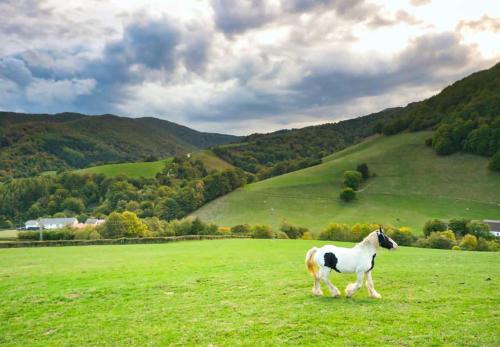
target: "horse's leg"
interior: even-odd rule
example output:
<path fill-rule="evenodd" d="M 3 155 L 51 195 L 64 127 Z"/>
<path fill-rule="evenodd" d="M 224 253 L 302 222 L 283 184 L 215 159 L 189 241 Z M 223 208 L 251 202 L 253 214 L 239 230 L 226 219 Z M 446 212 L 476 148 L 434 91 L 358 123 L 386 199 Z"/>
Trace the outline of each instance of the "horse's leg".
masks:
<path fill-rule="evenodd" d="M 345 290 L 346 294 L 346 295 L 348 298 L 353 296 L 362 286 L 363 281 L 363 277 L 364 273 L 362 272 L 357 272 L 356 274 L 357 278 L 357 282 L 348 284 L 348 285 Z"/>
<path fill-rule="evenodd" d="M 329 279 L 329 277 L 331 270 L 325 267 L 323 267 L 321 271 L 321 278 L 323 281 L 327 286 L 331 294 L 331 296 L 336 297 L 340 297 L 340 292 L 337 287 L 334 286 Z"/>
<path fill-rule="evenodd" d="M 371 274 L 371 271 L 367 271 L 369 272 L 366 272 L 366 283 L 370 296 L 374 298 L 381 298 L 381 295 L 375 290 L 374 285 Z"/>
<path fill-rule="evenodd" d="M 314 284 L 312 290 L 313 295 L 320 296 L 324 295 L 323 294 L 320 284 L 320 271 L 322 270 L 317 270 L 319 271 L 314 272 L 313 276 L 314 278 Z"/>

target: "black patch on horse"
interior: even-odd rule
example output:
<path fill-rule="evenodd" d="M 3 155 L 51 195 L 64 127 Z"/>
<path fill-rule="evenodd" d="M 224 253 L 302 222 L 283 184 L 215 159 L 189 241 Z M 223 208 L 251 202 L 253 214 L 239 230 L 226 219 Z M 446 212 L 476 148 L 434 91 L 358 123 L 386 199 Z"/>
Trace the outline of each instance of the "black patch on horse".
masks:
<path fill-rule="evenodd" d="M 392 243 L 386 235 L 383 232 L 379 232 L 377 233 L 379 245 L 384 248 L 389 249 L 393 248 L 393 244 Z"/>
<path fill-rule="evenodd" d="M 327 267 L 329 267 L 336 271 L 340 273 L 340 272 L 337 268 L 337 264 L 338 260 L 334 253 L 325 253 L 324 258 L 326 268 Z"/>
<path fill-rule="evenodd" d="M 374 253 L 372 258 L 371 265 L 370 269 L 366 272 L 368 272 L 372 270 L 374 268 L 375 262 L 376 253 Z"/>

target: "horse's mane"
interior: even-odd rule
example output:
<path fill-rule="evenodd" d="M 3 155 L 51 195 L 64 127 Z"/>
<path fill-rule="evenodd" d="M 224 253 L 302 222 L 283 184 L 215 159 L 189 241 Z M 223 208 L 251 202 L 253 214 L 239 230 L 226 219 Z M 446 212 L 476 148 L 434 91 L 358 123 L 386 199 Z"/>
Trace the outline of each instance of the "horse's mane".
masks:
<path fill-rule="evenodd" d="M 374 247 L 377 247 L 377 245 L 376 241 L 374 237 L 376 231 L 377 230 L 373 231 L 365 237 L 362 241 L 355 245 L 357 246 L 354 247 L 360 247 L 368 245 L 370 245 Z"/>

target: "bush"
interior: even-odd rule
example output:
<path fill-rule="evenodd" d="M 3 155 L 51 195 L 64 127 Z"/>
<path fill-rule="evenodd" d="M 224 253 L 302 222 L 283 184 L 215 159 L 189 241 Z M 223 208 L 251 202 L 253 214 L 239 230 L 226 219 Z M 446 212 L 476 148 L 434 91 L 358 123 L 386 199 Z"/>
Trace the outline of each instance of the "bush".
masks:
<path fill-rule="evenodd" d="M 290 224 L 286 222 L 283 222 L 280 228 L 280 230 L 286 234 L 287 238 L 294 239 L 298 239 L 302 237 L 305 232 L 308 232 L 308 229 L 304 227 L 295 226 Z"/>
<path fill-rule="evenodd" d="M 357 190 L 362 181 L 362 176 L 360 172 L 356 171 L 345 171 L 344 174 L 344 178 L 343 183 L 345 187 L 348 187 L 354 189 L 352 190 Z"/>
<path fill-rule="evenodd" d="M 313 238 L 313 236 L 311 232 L 308 231 L 304 233 L 302 237 L 303 240 L 312 240 Z"/>
<path fill-rule="evenodd" d="M 402 227 L 400 228 L 390 229 L 388 232 L 389 237 L 395 241 L 398 245 L 405 246 L 410 246 L 414 244 L 417 239 L 417 237 L 413 235 L 410 228 L 406 227 Z"/>
<path fill-rule="evenodd" d="M 360 241 L 364 239 L 367 235 L 373 231 L 373 230 L 378 229 L 378 225 L 372 224 L 360 223 L 356 223 L 358 224 L 353 225 L 351 229 L 352 239 L 356 241 Z"/>
<path fill-rule="evenodd" d="M 75 236 L 72 229 L 68 228 L 62 228 L 64 229 L 48 230 L 42 230 L 43 240 L 74 240 Z M 40 231 L 23 231 L 18 233 L 18 240 L 23 240 L 40 241 Z"/>
<path fill-rule="evenodd" d="M 477 246 L 477 250 L 480 251 L 499 251 L 500 249 L 500 243 L 496 241 L 490 241 L 481 237 L 479 237 L 477 242 L 478 242 Z"/>
<path fill-rule="evenodd" d="M 432 147 L 433 145 L 433 141 L 432 137 L 430 137 L 425 140 L 425 145 L 429 147 Z"/>
<path fill-rule="evenodd" d="M 103 224 L 98 229 L 100 234 L 105 238 L 122 238 L 147 237 L 151 235 L 147 225 L 143 221 L 139 219 L 135 213 L 127 211 L 122 213 L 115 212 L 111 213 Z"/>
<path fill-rule="evenodd" d="M 446 230 L 448 231 L 434 232 L 430 233 L 432 234 L 427 238 L 428 245 L 430 248 L 443 249 L 450 249 L 454 246 L 456 241 L 454 233 L 450 230 Z"/>
<path fill-rule="evenodd" d="M 251 227 L 247 224 L 240 224 L 242 225 L 237 225 L 232 227 L 231 229 L 231 233 L 236 234 L 249 234 L 251 231 Z"/>
<path fill-rule="evenodd" d="M 279 239 L 289 239 L 288 235 L 284 232 L 282 231 L 278 231 L 276 237 Z"/>
<path fill-rule="evenodd" d="M 366 179 L 370 178 L 370 172 L 367 164 L 365 163 L 364 163 L 357 166 L 356 171 L 358 171 L 362 176 L 363 180 L 368 180 Z"/>
<path fill-rule="evenodd" d="M 79 229 L 74 229 L 72 230 L 74 237 L 74 239 L 81 240 L 93 240 L 100 239 L 102 238 L 98 231 L 97 231 L 95 227 L 90 226 Z"/>
<path fill-rule="evenodd" d="M 467 225 L 470 221 L 466 219 L 451 219 L 448 225 L 449 229 L 450 229 L 458 236 L 462 236 L 468 233 L 467 229 Z"/>
<path fill-rule="evenodd" d="M 476 236 L 469 234 L 468 234 L 463 237 L 461 242 L 460 243 L 460 247 L 463 249 L 470 250 L 474 250 L 477 248 L 478 244 L 478 242 Z"/>
<path fill-rule="evenodd" d="M 355 199 L 356 197 L 356 191 L 351 188 L 347 187 L 342 190 L 339 196 L 341 200 L 345 202 L 349 202 Z"/>
<path fill-rule="evenodd" d="M 471 221 L 467 224 L 466 229 L 467 227 L 467 233 L 471 234 L 477 237 L 477 238 L 481 237 L 486 239 L 490 239 L 494 236 L 491 234 L 489 225 L 480 221 Z"/>
<path fill-rule="evenodd" d="M 270 226 L 262 225 L 257 225 L 252 228 L 252 230 L 251 234 L 252 238 L 264 239 L 268 239 L 276 237 Z"/>
<path fill-rule="evenodd" d="M 429 236 L 432 232 L 438 232 L 447 230 L 447 226 L 446 223 L 438 219 L 434 219 L 426 222 L 423 228 L 423 231 L 425 236 Z"/>
<path fill-rule="evenodd" d="M 328 226 L 325 230 L 320 233 L 319 239 L 322 240 L 349 241 L 357 241 L 351 231 L 348 225 L 344 224 L 334 223 Z"/>
<path fill-rule="evenodd" d="M 28 240 L 37 241 L 40 239 L 40 235 L 39 231 L 20 231 L 19 233 L 18 231 L 17 238 L 20 240 Z"/>
<path fill-rule="evenodd" d="M 488 165 L 488 169 L 492 171 L 500 171 L 500 150 L 498 150 L 493 156 L 490 160 Z"/>
<path fill-rule="evenodd" d="M 452 250 L 459 251 L 462 249 L 460 247 L 455 245 L 455 246 L 452 247 Z"/>
<path fill-rule="evenodd" d="M 175 234 L 174 230 L 171 227 L 167 221 L 161 220 L 159 218 L 155 217 L 151 217 L 143 219 L 143 222 L 147 225 L 148 229 L 152 235 L 153 236 L 174 236 Z"/>

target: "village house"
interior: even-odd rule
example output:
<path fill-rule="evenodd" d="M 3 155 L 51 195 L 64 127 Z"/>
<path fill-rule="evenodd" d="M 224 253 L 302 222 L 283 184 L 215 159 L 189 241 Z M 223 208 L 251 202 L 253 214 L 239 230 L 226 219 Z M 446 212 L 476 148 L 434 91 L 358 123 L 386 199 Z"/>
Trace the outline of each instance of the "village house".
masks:
<path fill-rule="evenodd" d="M 483 222 L 489 225 L 490 229 L 490 231 L 494 236 L 499 237 L 500 237 L 500 220 L 484 220 Z"/>
<path fill-rule="evenodd" d="M 88 218 L 85 223 L 79 223 L 76 218 L 41 218 L 37 220 L 28 220 L 25 224 L 25 230 L 37 230 L 44 229 L 42 230 L 53 229 L 60 229 L 66 227 L 80 228 L 89 227 L 95 227 L 105 222 L 105 219 Z"/>

